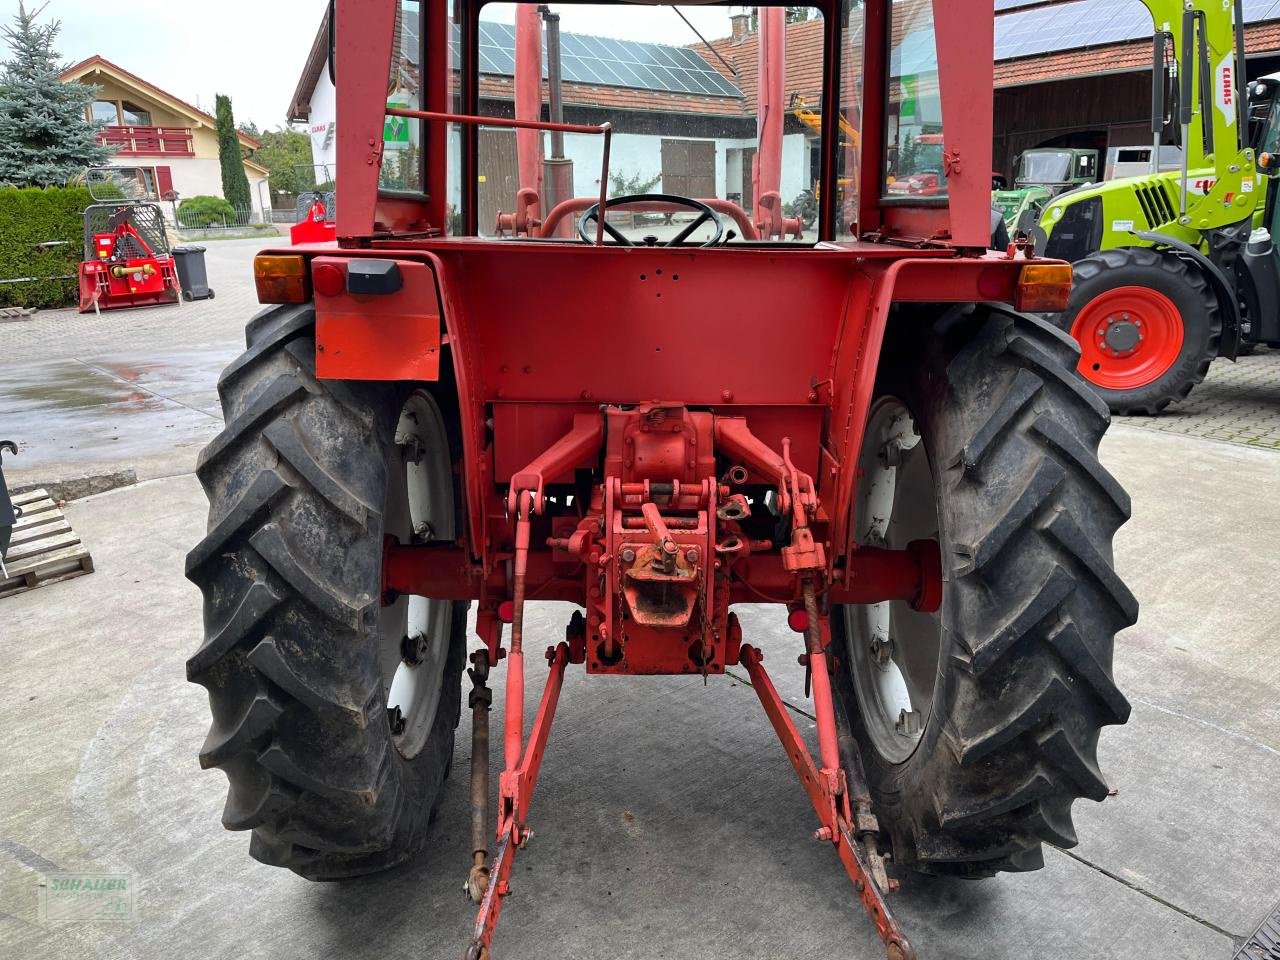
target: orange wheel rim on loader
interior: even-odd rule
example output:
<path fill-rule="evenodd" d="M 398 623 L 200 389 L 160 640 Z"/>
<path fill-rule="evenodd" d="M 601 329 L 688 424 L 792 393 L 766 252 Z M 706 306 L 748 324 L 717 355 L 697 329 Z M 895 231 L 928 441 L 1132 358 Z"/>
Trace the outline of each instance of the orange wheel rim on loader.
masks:
<path fill-rule="evenodd" d="M 1084 377 L 1098 387 L 1113 390 L 1134 390 L 1160 380 L 1176 363 L 1184 345 L 1184 329 L 1181 314 L 1175 304 L 1162 293 L 1145 287 L 1127 286 L 1107 291 L 1094 299 L 1081 310 L 1073 325 L 1071 333 L 1081 346 L 1082 354 L 1079 369 Z"/>

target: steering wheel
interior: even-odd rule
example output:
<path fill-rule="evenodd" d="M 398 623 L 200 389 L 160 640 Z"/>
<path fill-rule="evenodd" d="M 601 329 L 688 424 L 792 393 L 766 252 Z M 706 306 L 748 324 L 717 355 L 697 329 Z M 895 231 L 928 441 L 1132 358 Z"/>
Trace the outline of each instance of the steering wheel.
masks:
<path fill-rule="evenodd" d="M 700 215 L 672 239 L 658 245 L 671 247 L 680 245 L 703 224 L 709 221 L 715 225 L 715 235 L 700 246 L 707 247 L 716 246 L 724 236 L 724 223 L 716 211 L 706 204 L 695 199 L 681 196 L 654 193 L 624 196 L 608 199 L 604 205 L 606 211 L 611 208 L 642 202 L 655 202 L 668 203 L 689 208 Z M 598 201 L 586 210 L 578 221 L 578 232 L 581 239 L 594 245 L 596 238 L 596 230 L 587 231 L 589 223 L 600 218 L 600 205 Z M 634 242 L 608 223 L 606 218 L 602 229 L 620 245 L 635 246 Z"/>

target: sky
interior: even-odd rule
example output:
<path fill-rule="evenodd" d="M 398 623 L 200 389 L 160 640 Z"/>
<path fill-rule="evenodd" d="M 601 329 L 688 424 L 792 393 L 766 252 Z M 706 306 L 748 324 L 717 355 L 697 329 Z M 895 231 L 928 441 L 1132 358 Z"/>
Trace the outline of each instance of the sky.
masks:
<path fill-rule="evenodd" d="M 97 0 L 49 0 L 41 22 L 56 18 L 63 24 L 56 48 L 68 65 L 98 54 L 168 92 L 212 113 L 215 94 L 230 95 L 237 122 L 252 121 L 262 130 L 285 125 L 285 115 L 328 0 L 130 0 L 114 5 Z M 698 40 L 671 9 L 634 5 L 623 18 L 598 8 L 551 4 L 562 15 L 562 31 L 681 45 Z M 709 40 L 729 35 L 728 9 L 688 5 L 680 9 Z M 481 18 L 513 22 L 512 5 L 488 7 Z M 18 0 L 0 0 L 0 19 L 10 24 L 18 9 Z M 27 0 L 28 10 L 45 0 Z"/>

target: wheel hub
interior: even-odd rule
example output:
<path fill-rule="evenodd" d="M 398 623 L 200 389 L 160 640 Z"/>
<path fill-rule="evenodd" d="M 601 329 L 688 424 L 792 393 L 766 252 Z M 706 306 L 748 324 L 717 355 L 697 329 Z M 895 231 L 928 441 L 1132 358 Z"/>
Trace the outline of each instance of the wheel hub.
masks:
<path fill-rule="evenodd" d="M 415 756 L 425 744 L 433 726 L 438 706 L 450 635 L 451 604 L 417 596 L 399 596 L 381 609 L 379 620 L 382 648 L 380 660 L 387 697 L 387 719 L 397 750 L 407 758 Z M 446 455 L 447 441 L 439 411 L 423 394 L 413 394 L 406 403 L 396 426 L 395 447 L 387 466 L 388 476 L 387 495 L 384 507 L 384 533 L 401 543 L 423 543 L 452 537 L 450 465 Z"/>
<path fill-rule="evenodd" d="M 909 604 L 894 601 L 846 608 L 846 628 L 849 633 L 848 664 L 865 730 L 874 749 L 889 763 L 903 763 L 919 745 L 930 716 L 941 647 L 941 635 L 937 616 L 914 611 Z M 901 401 L 887 396 L 876 403 L 869 418 L 860 459 L 856 535 L 858 544 L 899 550 L 913 540 L 939 538 L 933 471 L 913 415 Z"/>
<path fill-rule="evenodd" d="M 1132 320 L 1129 314 L 1124 314 L 1119 317 L 1109 317 L 1102 338 L 1101 347 L 1115 357 L 1129 356 L 1136 352 L 1139 345 L 1144 339 L 1141 320 Z"/>
<path fill-rule="evenodd" d="M 1181 313 L 1177 305 L 1163 293 L 1148 287 L 1126 286 L 1103 291 L 1081 307 L 1070 331 L 1081 347 L 1080 373 L 1090 382 L 1104 390 L 1126 391 L 1144 388 L 1156 382 L 1178 363 L 1185 337 Z"/>

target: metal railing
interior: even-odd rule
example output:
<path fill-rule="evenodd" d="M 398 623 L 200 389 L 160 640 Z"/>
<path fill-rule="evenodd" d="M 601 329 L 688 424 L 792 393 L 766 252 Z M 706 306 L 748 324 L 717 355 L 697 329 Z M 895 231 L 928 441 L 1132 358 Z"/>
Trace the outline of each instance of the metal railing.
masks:
<path fill-rule="evenodd" d="M 170 213 L 179 232 L 188 239 L 210 236 L 252 227 L 273 224 L 274 218 L 271 210 L 265 213 L 257 208 L 228 206 L 222 209 L 183 207 L 180 202 Z"/>
<path fill-rule="evenodd" d="M 97 136 L 99 143 L 112 148 L 122 155 L 171 156 L 194 156 L 193 132 L 190 128 L 143 126 L 109 126 L 99 132 Z"/>

